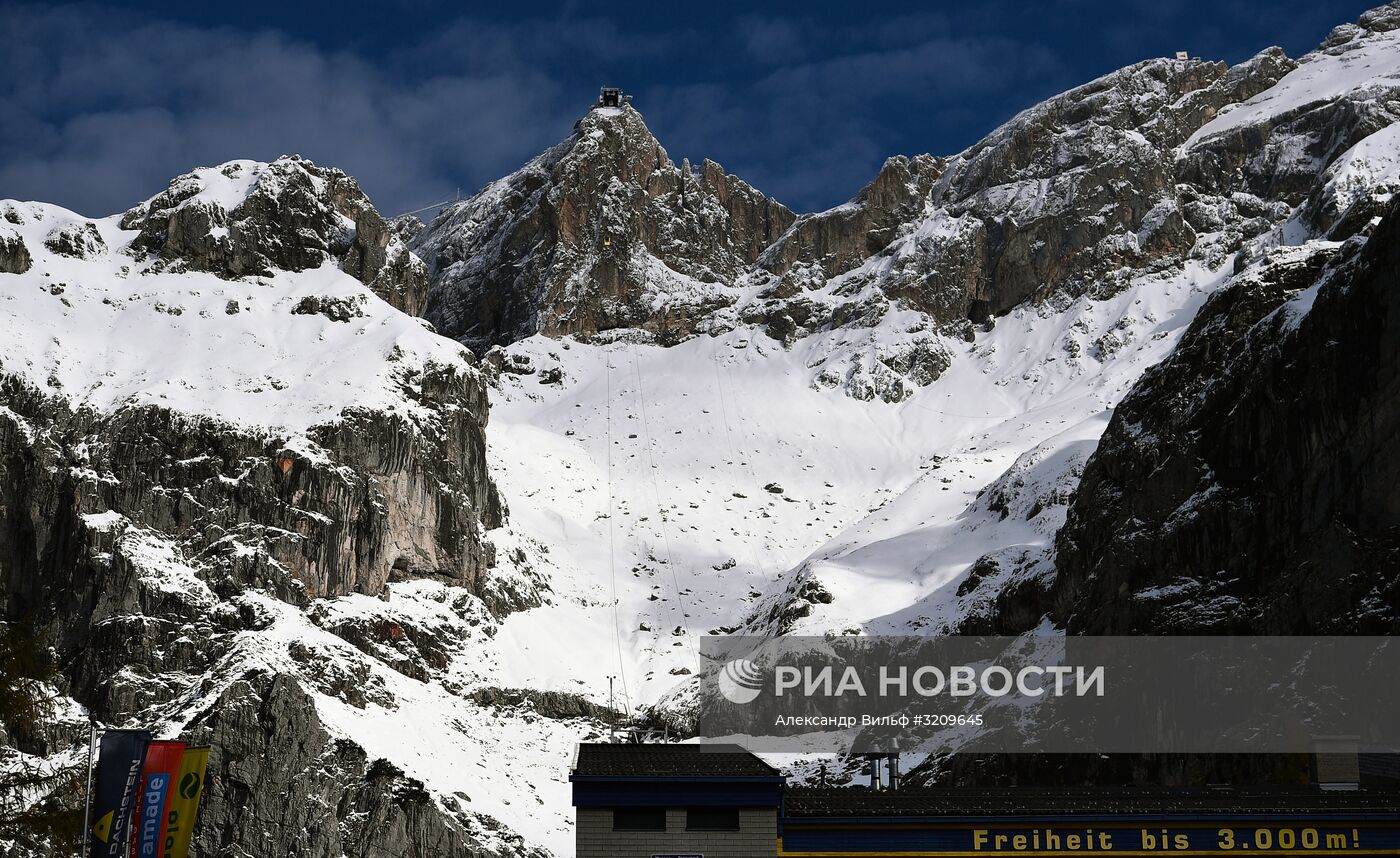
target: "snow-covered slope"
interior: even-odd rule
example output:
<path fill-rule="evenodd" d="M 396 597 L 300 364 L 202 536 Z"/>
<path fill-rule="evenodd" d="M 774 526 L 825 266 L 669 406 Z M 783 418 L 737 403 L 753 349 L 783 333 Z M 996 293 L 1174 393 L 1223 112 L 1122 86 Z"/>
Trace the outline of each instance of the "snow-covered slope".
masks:
<path fill-rule="evenodd" d="M 7 277 L 0 307 L 7 321 L 7 336 L 0 340 L 0 369 L 79 406 L 107 412 L 123 406 L 155 405 L 270 433 L 296 435 L 317 424 L 334 420 L 349 406 L 414 414 L 422 410 L 405 391 L 432 365 L 470 374 L 467 350 L 429 332 L 422 323 L 398 311 L 330 260 L 317 268 L 263 278 L 223 279 L 209 272 L 171 270 L 154 258 L 135 258 L 128 248 L 139 232 L 120 228 L 120 215 L 92 221 L 53 205 L 0 200 L 0 231 L 19 237 L 29 250 L 33 267 L 21 274 Z M 60 254 L 46 244 L 52 235 L 90 230 L 100 241 L 83 257 Z M 229 198 L 231 209 L 247 192 L 212 168 L 216 181 L 201 186 L 200 198 Z M 339 318 L 309 309 L 303 301 L 344 309 Z"/>
<path fill-rule="evenodd" d="M 1044 594 L 1066 562 L 1056 542 L 1100 513 L 1075 498 L 1107 432 L 1125 462 L 1152 446 L 1117 415 L 1121 404 L 1188 397 L 1148 370 L 1179 355 L 1182 339 L 1230 353 L 1230 328 L 1187 337 L 1200 310 L 1266 293 L 1279 331 L 1313 329 L 1312 309 L 1337 300 L 1312 274 L 1357 255 L 1396 190 L 1400 145 L 1393 112 L 1395 9 L 1388 6 L 1339 31 L 1297 65 L 1273 49 L 1240 66 L 1150 59 L 1029 109 L 960 155 L 893 159 L 850 205 L 799 218 L 708 161 L 698 173 L 671 163 L 635 111 L 591 111 L 571 138 L 427 227 L 383 221 L 347 175 L 294 158 L 202 167 L 123 215 L 91 221 L 48 204 L 0 201 L 0 509 L 14 511 L 0 537 L 0 573 L 11 613 L 35 609 L 70 668 L 71 693 L 107 724 L 147 723 L 216 747 L 204 844 L 305 854 L 569 855 L 573 838 L 565 769 L 574 743 L 618 721 L 684 725 L 706 635 L 1021 630 L 1045 622 Z M 485 348 L 479 359 L 414 316 L 431 312 L 458 340 Z"/>
<path fill-rule="evenodd" d="M 591 675 L 595 695 L 605 674 L 622 672 L 630 700 L 650 702 L 676 684 L 679 670 L 696 671 L 695 637 L 717 631 L 904 632 L 950 628 L 976 605 L 956 593 L 973 563 L 986 554 L 1043 554 L 1063 516 L 1063 505 L 1114 404 L 1144 369 L 1163 357 L 1223 273 L 1192 265 L 1172 276 L 1148 277 L 1110 301 L 1023 307 L 971 341 L 942 340 L 952 365 L 939 379 L 898 404 L 853 400 L 811 382 L 812 369 L 830 350 L 868 351 L 910 319 L 893 319 L 873 332 L 841 330 L 814 336 L 787 350 L 755 329 L 693 339 L 669 349 L 620 339 L 605 345 L 531 338 L 508 350 L 529 360 L 531 375 L 503 374 L 491 420 L 493 470 L 512 510 L 513 525 L 548 548 L 556 604 L 508 617 L 502 631 L 521 652 L 513 667 L 520 684 L 547 685 Z M 546 382 L 552 367 L 562 367 L 563 381 Z"/>
<path fill-rule="evenodd" d="M 1055 102 L 1119 110 L 1121 85 L 1161 107 L 1144 124 L 1157 139 L 1151 169 L 1179 163 L 1182 175 L 1143 197 L 1154 204 L 1134 229 L 1115 233 L 1124 252 L 1107 282 L 1082 293 L 1053 289 L 986 325 L 940 328 L 887 284 L 915 281 L 931 257 L 958 255 L 978 213 L 933 204 L 909 214 L 888 246 L 861 263 L 835 262 L 831 272 L 795 264 L 799 289 L 773 302 L 773 282 L 758 272 L 743 281 L 732 305 L 714 313 L 703 335 L 663 349 L 644 332 L 622 330 L 580 339 L 531 336 L 496 355 L 491 457 L 517 529 L 548 556 L 555 588 L 546 606 L 507 617 L 498 640 L 510 682 L 551 687 L 583 684 L 599 696 L 614 675 L 629 704 L 680 705 L 697 660 L 695 638 L 712 633 L 935 632 L 1003 628 L 998 597 L 1018 585 L 1047 586 L 1055 570 L 1054 543 L 1085 467 L 1117 405 L 1147 369 L 1168 356 L 1208 296 L 1292 254 L 1305 258 L 1338 246 L 1304 221 L 1300 201 L 1229 188 L 1246 173 L 1201 177 L 1183 145 L 1194 122 L 1208 122 L 1216 103 L 1288 74 L 1293 64 L 1275 50 L 1229 72 L 1155 61 L 1106 78 Z M 967 194 L 1031 219 L 1080 200 L 1074 192 L 1056 195 L 1032 174 L 1056 154 L 1111 132 L 1058 125 L 1056 109 L 1041 107 L 1018 119 L 1049 129 L 1043 136 L 1012 124 L 959 158 L 922 163 L 920 171 L 951 171 L 923 191 L 953 200 Z M 1319 155 L 1307 172 L 1288 161 L 1286 173 L 1355 215 L 1358 201 L 1388 198 L 1394 126 L 1384 126 L 1349 149 Z M 1028 162 L 1007 184 L 954 194 L 982 154 L 999 146 Z M 1384 63 L 1361 78 L 1339 63 L 1333 96 L 1352 100 L 1390 87 Z M 799 221 L 759 262 L 770 266 L 813 218 L 844 219 L 869 200 Z M 1364 46 L 1389 37 L 1385 16 L 1369 15 L 1369 25 L 1332 37 Z M 769 309 L 801 301 L 814 323 L 776 330 Z M 1109 147 L 1092 146 L 1099 170 L 1144 191 Z M 891 368 L 916 345 L 932 368 L 917 385 Z M 1257 154 L 1249 141 L 1216 144 L 1245 164 Z M 1205 78 L 1174 102 L 1166 94 L 1188 73 Z M 919 182 L 908 163 L 888 165 L 889 181 Z M 1145 152 L 1153 148 L 1141 131 L 1119 129 Z M 1154 245 L 1162 224 L 1176 219 L 1172 241 Z"/>
<path fill-rule="evenodd" d="M 1176 150 L 1175 166 L 1189 181 L 1224 194 L 1244 193 L 1297 205 L 1314 189 L 1316 176 L 1350 148 L 1400 119 L 1400 70 L 1400 7 L 1392 3 L 1363 13 L 1356 24 L 1337 26 L 1318 48 L 1301 58 L 1277 83 L 1238 104 L 1224 105 Z"/>
<path fill-rule="evenodd" d="M 1301 58 L 1296 68 L 1267 90 L 1241 103 L 1228 105 L 1192 134 L 1183 146 L 1190 148 L 1199 142 L 1220 137 L 1246 127 L 1268 122 L 1278 123 L 1310 108 L 1354 94 L 1364 97 L 1384 97 L 1387 91 L 1400 87 L 1400 31 L 1393 29 L 1393 10 L 1387 17 L 1378 10 L 1363 17 L 1361 25 L 1347 25 L 1337 28 L 1321 48 Z"/>

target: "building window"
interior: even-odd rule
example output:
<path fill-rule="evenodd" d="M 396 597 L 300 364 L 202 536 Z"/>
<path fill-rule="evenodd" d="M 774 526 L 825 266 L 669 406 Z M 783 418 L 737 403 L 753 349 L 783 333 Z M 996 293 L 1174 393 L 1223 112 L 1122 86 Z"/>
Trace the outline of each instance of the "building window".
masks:
<path fill-rule="evenodd" d="M 613 810 L 613 831 L 666 831 L 666 809 L 662 807 L 637 807 L 635 808 L 617 808 Z"/>
<path fill-rule="evenodd" d="M 687 808 L 686 829 L 690 831 L 734 831 L 740 829 L 740 817 L 738 808 L 707 807 Z"/>

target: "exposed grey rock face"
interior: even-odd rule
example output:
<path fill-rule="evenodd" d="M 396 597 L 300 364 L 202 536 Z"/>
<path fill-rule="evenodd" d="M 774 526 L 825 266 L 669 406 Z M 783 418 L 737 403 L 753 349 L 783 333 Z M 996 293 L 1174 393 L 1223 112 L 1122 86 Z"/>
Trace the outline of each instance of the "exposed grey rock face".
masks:
<path fill-rule="evenodd" d="M 1331 240 L 1341 240 L 1367 229 L 1373 221 L 1383 215 L 1391 201 L 1400 190 L 1400 170 L 1393 169 L 1394 150 L 1400 149 L 1400 124 L 1388 127 L 1365 139 L 1345 156 L 1332 164 L 1314 187 L 1300 211 L 1300 220 L 1319 234 Z"/>
<path fill-rule="evenodd" d="M 817 266 L 824 279 L 846 272 L 887 246 L 897 235 L 901 227 L 922 213 L 926 199 L 946 165 L 946 160 L 925 155 L 912 158 L 898 156 L 888 159 L 874 180 L 849 203 L 826 212 L 801 216 L 762 256 L 760 263 L 764 269 L 777 274 L 788 275 L 796 267 Z M 784 278 L 787 283 L 800 287 L 805 285 L 800 275 Z"/>
<path fill-rule="evenodd" d="M 433 284 L 427 315 L 438 330 L 480 352 L 492 344 L 506 344 L 537 333 L 587 335 L 614 328 L 641 328 L 668 342 L 690 335 L 703 315 L 734 300 L 731 284 L 794 219 L 790 212 L 707 160 L 696 175 L 686 163 L 674 165 L 633 108 L 593 110 L 578 123 L 572 136 L 511 175 L 489 186 L 474 198 L 447 208 L 414 240 L 413 248 L 433 269 Z"/>
<path fill-rule="evenodd" d="M 696 175 L 671 163 L 634 109 L 596 110 L 580 121 L 573 137 L 468 201 L 447 209 L 412 241 L 434 272 L 429 317 L 438 330 L 479 350 L 534 335 L 592 334 L 615 328 L 640 328 L 666 343 L 748 322 L 787 346 L 817 331 L 878 326 L 892 308 L 922 313 L 927 331 L 971 336 L 970 320 L 980 323 L 1029 299 L 1112 293 L 1134 275 L 1178 265 L 1192 253 L 1218 260 L 1286 215 L 1286 205 L 1185 182 L 1176 149 L 1222 108 L 1265 91 L 1295 65 L 1273 48 L 1237 67 L 1195 61 L 1151 60 L 1122 70 L 1027 110 L 956 158 L 892 158 L 850 204 L 798 218 L 708 161 Z M 814 373 L 813 384 L 895 403 L 938 377 L 949 359 L 927 336 L 894 343 L 870 361 L 824 366 Z"/>
<path fill-rule="evenodd" d="M 1293 99 L 1280 98 L 1279 108 L 1261 110 L 1217 133 L 1203 128 L 1204 136 L 1187 149 L 1179 163 L 1184 180 L 1223 196 L 1238 191 L 1296 206 L 1306 198 L 1320 170 L 1362 139 L 1400 120 L 1400 78 L 1392 78 L 1348 92 L 1309 94 Z M 1400 7 L 1389 4 L 1363 14 L 1357 23 L 1337 27 L 1317 50 L 1301 59 L 1301 67 L 1319 66 L 1332 60 L 1366 65 L 1369 53 L 1394 51 L 1393 41 L 1377 38 L 1400 27 Z"/>
<path fill-rule="evenodd" d="M 515 707 L 526 708 L 547 718 L 558 719 L 567 719 L 584 717 L 613 720 L 620 723 L 626 715 L 593 702 L 580 695 L 559 691 L 541 691 L 533 689 L 506 689 L 495 687 L 486 687 L 472 693 L 473 699 L 483 704 L 498 707 Z"/>
<path fill-rule="evenodd" d="M 20 236 L 0 230 L 0 273 L 19 274 L 28 271 L 32 263 L 32 258 L 23 240 Z"/>
<path fill-rule="evenodd" d="M 203 855 L 230 856 L 299 855 L 329 858 L 344 856 L 434 855 L 450 858 L 485 855 L 540 856 L 544 853 L 525 847 L 519 836 L 490 832 L 508 843 L 488 853 L 474 844 L 490 819 L 467 815 L 448 803 L 440 804 L 423 786 L 383 760 L 372 760 L 354 743 L 333 738 L 320 723 L 313 701 L 291 678 L 253 673 L 235 680 L 207 711 L 198 715 L 186 731 L 187 740 L 211 746 L 209 786 L 205 792 L 195 847 Z"/>
<path fill-rule="evenodd" d="M 1273 47 L 1234 68 L 1215 62 L 1150 59 L 1064 93 L 1023 112 L 964 152 L 950 158 L 892 158 L 850 204 L 796 219 L 708 161 L 697 179 L 673 166 L 634 110 L 594 111 L 580 122 L 574 137 L 466 203 L 448 209 L 413 242 L 434 269 L 432 319 L 441 331 L 479 349 L 533 335 L 587 334 L 618 327 L 642 328 L 669 342 L 698 330 L 718 331 L 746 321 L 786 344 L 823 329 L 877 325 L 891 308 L 915 309 L 943 332 L 959 332 L 1028 300 L 1112 294 L 1132 277 L 1198 258 L 1213 264 L 1273 227 L 1317 185 L 1317 177 L 1341 152 L 1397 119 L 1395 91 L 1372 87 L 1324 97 L 1215 132 L 1208 125 L 1301 66 Z M 1396 25 L 1396 8 L 1385 6 L 1338 30 L 1310 58 L 1350 55 Z M 922 383 L 886 365 L 893 377 L 871 381 L 890 402 Z M 816 383 L 867 395 L 872 385 L 845 381 L 851 371 L 826 368 Z M 755 297 L 732 307 L 739 285 Z"/>
<path fill-rule="evenodd" d="M 499 524 L 503 511 L 484 469 L 481 425 L 485 412 L 480 377 L 424 379 L 424 397 L 447 404 L 442 436 L 433 439 L 387 414 L 360 413 L 318 431 L 315 455 L 237 429 L 147 407 L 108 416 L 72 409 L 5 376 L 0 386 L 0 577 L 8 615 L 34 618 L 66 667 L 73 693 L 102 723 L 150 722 L 217 686 L 241 635 L 268 628 L 274 620 L 250 593 L 272 595 L 298 607 L 319 596 L 380 592 L 388 578 L 432 574 L 479 594 L 487 608 L 504 612 L 534 604 L 532 594 L 506 591 L 488 581 L 493 551 L 482 530 Z M 509 833 L 491 830 L 491 843 L 512 842 L 518 847 L 476 848 L 488 819 L 445 806 L 352 743 L 328 737 L 303 686 L 364 705 L 393 706 L 393 697 L 356 665 L 292 644 L 294 672 L 243 677 L 189 724 L 185 738 L 215 746 L 199 837 L 203 855 L 263 855 L 534 854 Z M 421 653 L 431 656 L 444 645 L 430 630 L 413 630 Z M 353 643 L 358 630 L 340 624 L 332 632 Z M 420 657 L 405 664 L 441 667 Z"/>
<path fill-rule="evenodd" d="M 1195 248 L 1198 236 L 1182 210 L 1196 191 L 1181 187 L 1173 149 L 1223 105 L 1256 95 L 1294 66 L 1275 48 L 1232 70 L 1221 63 L 1151 59 L 1051 99 L 1019 115 L 963 153 L 951 159 L 891 159 L 873 184 L 849 205 L 800 219 L 761 259 L 766 271 L 781 275 L 742 316 L 747 321 L 766 320 L 774 337 L 878 320 L 889 305 L 919 310 L 946 329 L 1002 313 L 1022 302 L 1055 294 L 1109 293 L 1132 274 L 1178 262 Z M 1232 208 L 1221 215 L 1224 222 L 1241 220 Z M 877 288 L 884 299 L 873 303 L 867 287 Z"/>
<path fill-rule="evenodd" d="M 363 307 L 365 302 L 362 295 L 355 298 L 340 298 L 328 296 L 309 296 L 296 303 L 291 312 L 295 315 L 321 315 L 334 321 L 344 322 L 364 315 Z"/>
<path fill-rule="evenodd" d="M 964 633 L 1018 634 L 1049 619 L 1072 634 L 1247 635 L 1395 634 L 1400 628 L 1400 482 L 1400 369 L 1400 201 L 1394 202 L 1379 223 L 1339 246 L 1324 242 L 1265 250 L 1202 309 L 1173 355 L 1146 374 L 1120 406 L 1085 469 L 1058 537 L 1052 575 L 1005 576 L 988 613 L 958 630 Z M 915 782 L 1042 785 L 1088 782 L 1106 784 L 1291 783 L 1307 777 L 1295 755 L 967 755 L 931 761 L 910 774 Z"/>
<path fill-rule="evenodd" d="M 1400 207 L 1393 206 L 1362 250 L 1359 237 L 1338 249 L 1326 244 L 1278 251 L 1207 304 L 1170 360 L 1150 371 L 1120 407 L 1089 465 L 1066 524 L 1058 538 L 1058 566 L 1053 595 L 1055 616 L 1075 633 L 1394 634 L 1400 627 L 1400 577 L 1400 451 L 1394 441 L 1400 431 L 1400 295 L 1395 274 L 1400 257 Z"/>
<path fill-rule="evenodd" d="M 1170 359 L 1149 372 L 1122 403 L 1089 464 L 1057 546 L 1057 574 L 1045 607 L 1072 631 L 1087 633 L 1394 633 L 1400 546 L 1393 537 L 1397 526 L 1395 408 L 1400 381 L 1394 369 L 1395 244 L 1400 232 L 1392 157 L 1400 82 L 1349 90 L 1330 100 L 1283 99 L 1282 111 L 1261 111 L 1187 153 L 1183 163 L 1226 165 L 1217 176 L 1301 204 L 1297 220 L 1329 240 L 1295 247 L 1249 246 L 1235 266 L 1242 273 L 1207 303 Z M 1362 63 L 1400 23 L 1400 7 L 1392 5 L 1363 14 L 1359 24 L 1339 27 L 1302 66 L 1338 61 Z M 1020 601 L 1035 603 L 1033 585 Z"/>
<path fill-rule="evenodd" d="M 833 301 L 817 294 L 830 279 L 849 272 L 886 248 L 923 214 L 934 183 L 945 168 L 946 160 L 922 154 L 912 159 L 898 156 L 888 159 L 875 179 L 849 203 L 822 213 L 802 216 L 762 254 L 752 280 L 765 285 L 755 301 L 739 310 L 742 321 L 764 325 L 769 336 L 788 344 L 817 330 L 849 324 L 868 325 L 878 321 L 885 311 L 884 301 L 838 298 Z M 846 388 L 860 399 L 872 391 L 887 401 L 899 401 L 908 390 L 937 378 L 942 366 L 921 383 L 905 377 L 888 367 L 867 384 L 862 378 Z M 816 380 L 822 386 L 837 386 L 840 374 L 829 370 Z"/>
<path fill-rule="evenodd" d="M 132 247 L 160 255 L 165 262 L 234 277 L 271 274 L 274 269 L 301 271 L 334 261 L 389 303 L 410 315 L 422 315 L 427 299 L 427 270 L 364 195 L 355 180 L 338 169 L 321 167 L 296 156 L 286 156 L 266 165 L 234 161 L 222 167 L 225 183 L 242 192 L 230 196 L 210 192 L 216 181 L 200 170 L 174 179 L 164 192 L 125 213 L 120 226 L 141 231 Z"/>
<path fill-rule="evenodd" d="M 980 221 L 988 265 L 974 276 L 972 293 L 965 298 L 969 314 L 1000 313 L 1026 299 L 1064 287 L 1075 293 L 1093 289 L 1096 282 L 1121 267 L 1143 268 L 1159 257 L 1182 258 L 1197 238 L 1180 213 L 1171 149 L 1219 106 L 1248 98 L 1272 85 L 1293 66 L 1279 51 L 1269 51 L 1232 70 L 1222 64 L 1155 59 L 1122 70 L 1030 109 L 966 152 L 951 164 L 934 195 L 955 216 L 975 215 Z"/>
<path fill-rule="evenodd" d="M 846 362 L 827 367 L 818 373 L 813 383 L 816 388 L 839 388 L 853 398 L 863 401 L 879 400 L 890 403 L 900 402 L 914 394 L 918 388 L 932 383 L 951 365 L 952 357 L 936 339 L 915 331 L 903 343 L 875 345 L 868 353 L 854 355 Z M 786 325 L 791 316 L 785 314 L 767 318 L 768 333 L 778 339 L 795 335 L 797 328 Z"/>
<path fill-rule="evenodd" d="M 315 598 L 355 592 L 377 594 L 391 577 L 433 575 L 478 593 L 503 611 L 530 604 L 528 594 L 510 602 L 486 581 L 495 554 L 482 529 L 499 525 L 503 511 L 486 472 L 479 416 L 485 413 L 480 377 L 424 379 L 424 395 L 449 404 L 440 437 L 430 438 L 390 414 L 351 414 L 342 422 L 316 431 L 317 453 L 285 448 L 283 441 L 146 407 L 106 416 L 77 411 L 5 377 L 0 415 L 0 506 L 6 514 L 0 533 L 0 571 L 9 615 L 38 618 L 60 653 L 70 654 L 73 684 L 98 717 L 114 722 L 167 705 L 222 656 L 230 634 L 259 623 L 236 598 L 248 588 L 268 592 L 296 606 Z M 170 587 L 172 574 L 186 586 Z"/>
<path fill-rule="evenodd" d="M 956 157 L 889 158 L 874 180 L 846 205 L 797 218 L 708 161 L 696 175 L 672 164 L 633 108 L 594 111 L 581 120 L 573 137 L 465 203 L 446 209 L 429 228 L 403 227 L 434 272 L 430 316 L 437 329 L 479 351 L 534 335 L 589 335 L 615 328 L 639 328 L 666 345 L 696 333 L 721 333 L 742 324 L 756 325 L 785 346 L 823 330 L 878 328 L 893 310 L 918 312 L 925 321 L 870 341 L 870 355 L 826 362 L 813 370 L 812 385 L 896 403 L 940 376 L 949 359 L 932 334 L 962 336 L 1026 301 L 1066 302 L 1080 295 L 1109 297 L 1136 277 L 1172 270 L 1193 259 L 1213 267 L 1278 226 L 1318 183 L 1319 176 L 1340 153 L 1398 118 L 1393 89 L 1366 86 L 1275 110 L 1250 104 L 1251 120 L 1211 130 L 1233 111 L 1321 57 L 1362 55 L 1395 24 L 1396 9 L 1385 6 L 1334 32 L 1326 44 L 1299 64 L 1274 47 L 1241 64 L 1155 59 L 1130 66 L 1029 108 Z M 1319 197 L 1305 214 L 1311 224 L 1337 218 L 1336 204 Z"/>
<path fill-rule="evenodd" d="M 7 378 L 4 402 L 26 425 L 5 414 L 0 420 L 9 424 L 6 492 L 20 492 L 6 508 L 27 520 L 21 531 L 38 533 L 54 528 L 82 528 L 72 517 L 116 510 L 134 526 L 177 538 L 185 557 L 228 561 L 222 572 L 242 584 L 271 584 L 290 602 L 354 592 L 377 594 L 391 574 L 436 576 L 474 588 L 494 559 L 482 531 L 499 525 L 503 511 L 484 462 L 484 393 L 480 376 L 463 377 L 446 372 L 417 379 L 427 400 L 443 403 L 439 435 L 430 436 L 403 418 L 376 412 L 349 412 L 341 421 L 312 430 L 313 447 L 286 447 L 286 441 L 150 408 L 126 409 L 106 417 L 69 409 Z M 26 592 L 23 570 L 37 572 L 70 557 L 43 559 L 53 533 L 7 557 L 8 595 Z M 58 503 L 66 491 L 75 499 Z"/>
<path fill-rule="evenodd" d="M 393 306 L 410 315 L 422 316 L 426 308 L 428 285 L 427 269 L 419 259 L 407 249 L 406 240 L 365 201 L 355 214 L 355 237 L 343 261 L 344 270 L 364 283 Z"/>

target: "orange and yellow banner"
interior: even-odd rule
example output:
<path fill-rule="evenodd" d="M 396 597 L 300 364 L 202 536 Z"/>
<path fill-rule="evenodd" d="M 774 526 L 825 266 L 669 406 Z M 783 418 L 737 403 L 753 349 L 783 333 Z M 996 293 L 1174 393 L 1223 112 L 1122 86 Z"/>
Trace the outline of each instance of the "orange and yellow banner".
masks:
<path fill-rule="evenodd" d="M 161 852 L 162 858 L 187 858 L 195 822 L 199 802 L 204 784 L 209 751 L 209 747 L 191 747 L 185 749 L 177 776 L 167 804 L 167 816 L 164 839 Z"/>

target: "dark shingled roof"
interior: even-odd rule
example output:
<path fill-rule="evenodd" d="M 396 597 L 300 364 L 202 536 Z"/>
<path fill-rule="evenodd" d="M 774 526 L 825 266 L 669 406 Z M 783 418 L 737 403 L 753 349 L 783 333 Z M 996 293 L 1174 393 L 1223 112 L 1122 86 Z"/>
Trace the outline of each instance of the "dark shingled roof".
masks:
<path fill-rule="evenodd" d="M 781 777 L 777 770 L 743 748 L 730 745 L 676 744 L 629 744 L 583 743 L 579 746 L 574 776 L 642 777 Z"/>
<path fill-rule="evenodd" d="M 1191 814 L 1214 813 L 1400 813 L 1400 790 L 1323 791 L 1315 788 L 1208 788 L 1080 787 L 1052 788 L 1013 787 L 995 788 L 911 788 L 877 791 L 861 787 L 839 788 L 789 787 L 785 793 L 785 814 L 788 818 L 811 817 L 957 816 L 1022 816 L 1046 814 Z"/>

